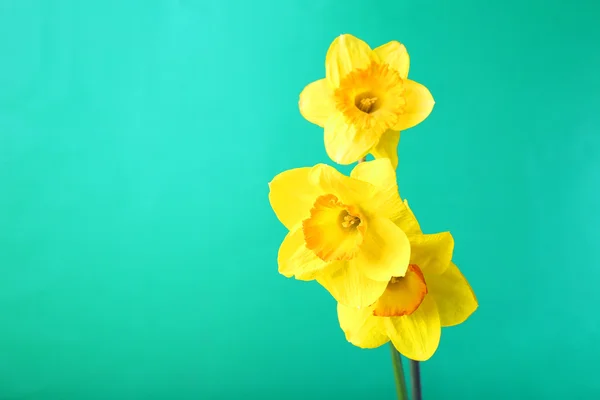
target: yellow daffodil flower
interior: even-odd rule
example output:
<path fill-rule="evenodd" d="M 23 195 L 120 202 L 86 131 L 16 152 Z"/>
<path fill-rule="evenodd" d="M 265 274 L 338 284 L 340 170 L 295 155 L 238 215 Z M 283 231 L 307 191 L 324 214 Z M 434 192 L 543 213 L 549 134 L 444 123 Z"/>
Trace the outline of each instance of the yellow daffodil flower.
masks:
<path fill-rule="evenodd" d="M 361 348 L 373 348 L 381 346 L 391 340 L 396 349 L 408 358 L 419 361 L 424 361 L 430 358 L 437 349 L 441 334 L 441 328 L 462 323 L 475 311 L 478 305 L 476 298 L 470 286 L 455 264 L 451 263 L 454 241 L 448 232 L 431 235 L 423 235 L 413 214 L 409 210 L 409 214 L 398 224 L 406 230 L 411 246 L 410 266 L 403 277 L 393 277 L 382 296 L 371 306 L 364 308 L 354 308 L 338 303 L 338 319 L 348 341 Z"/>
<path fill-rule="evenodd" d="M 427 118 L 434 106 L 434 100 L 428 89 L 417 82 L 407 79 L 409 68 L 409 56 L 404 45 L 394 40 L 373 50 L 365 42 L 349 34 L 344 34 L 335 39 L 330 46 L 326 56 L 326 77 L 307 85 L 300 95 L 299 106 L 301 114 L 309 121 L 324 128 L 324 139 L 326 151 L 331 159 L 340 164 L 351 164 L 371 152 L 375 158 L 389 158 L 395 170 L 398 162 L 397 149 L 401 131 L 413 127 Z"/>
<path fill-rule="evenodd" d="M 391 278 L 404 276 L 409 267 L 410 253 L 409 239 L 399 224 L 410 227 L 411 221 L 407 219 L 407 208 L 399 197 L 394 170 L 388 158 L 358 164 L 352 171 L 349 177 L 340 173 L 332 167 L 322 164 L 311 167 L 293 169 L 277 175 L 270 184 L 269 200 L 277 218 L 290 230 L 280 247 L 278 257 L 279 272 L 285 276 L 303 280 L 317 280 L 326 287 L 337 301 L 351 307 L 366 307 L 376 302 L 385 291 Z"/>

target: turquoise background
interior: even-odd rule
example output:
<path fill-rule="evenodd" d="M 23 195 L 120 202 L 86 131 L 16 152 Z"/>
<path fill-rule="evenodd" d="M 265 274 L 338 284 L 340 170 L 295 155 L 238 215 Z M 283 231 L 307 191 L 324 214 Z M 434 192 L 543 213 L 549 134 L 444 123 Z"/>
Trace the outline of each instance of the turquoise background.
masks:
<path fill-rule="evenodd" d="M 466 324 L 445 330 L 438 353 L 422 367 L 425 399 L 594 399 L 600 397 L 597 363 L 600 356 L 599 287 L 600 61 L 600 7 L 591 0 L 419 1 L 134 0 L 72 1 L 0 0 L 0 399 L 393 399 L 395 394 L 388 347 L 363 351 L 348 344 L 337 324 L 334 301 L 318 285 L 285 279 L 277 273 L 276 252 L 286 232 L 269 208 L 267 182 L 282 170 L 329 161 L 322 146 L 322 130 L 302 119 L 296 105 L 303 86 L 324 75 L 324 56 L 330 42 L 340 33 L 353 33 L 376 46 L 395 39 L 405 42 L 412 59 L 411 77 L 427 85 L 438 102 L 428 121 L 402 135 L 398 181 L 427 232 L 451 230 L 456 240 L 455 259 L 477 292 L 481 307 Z"/>

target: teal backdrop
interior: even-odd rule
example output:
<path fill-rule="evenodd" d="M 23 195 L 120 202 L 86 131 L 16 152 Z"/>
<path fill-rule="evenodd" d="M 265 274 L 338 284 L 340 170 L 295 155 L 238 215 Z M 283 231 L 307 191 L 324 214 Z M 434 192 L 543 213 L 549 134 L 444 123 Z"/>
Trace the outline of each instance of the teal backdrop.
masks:
<path fill-rule="evenodd" d="M 444 331 L 439 351 L 422 368 L 425 399 L 599 399 L 600 318 L 599 197 L 600 155 L 600 6 L 592 0 L 419 1 L 297 0 L 139 0 L 68 1 L 0 0 L 0 399 L 44 400 L 147 399 L 394 399 L 395 393 L 388 347 L 365 351 L 347 344 L 337 322 L 334 300 L 315 284 L 286 279 L 277 273 L 276 254 L 285 231 L 269 207 L 267 182 L 285 169 L 327 162 L 321 129 L 302 119 L 297 108 L 298 94 L 306 84 L 324 75 L 324 56 L 330 42 L 340 33 L 353 33 L 375 46 L 394 39 L 405 43 L 412 57 L 411 77 L 429 87 L 437 103 L 428 121 L 402 134 L 398 183 L 428 232 L 450 230 L 456 239 L 455 260 L 475 288 L 481 306 L 467 323 Z"/>

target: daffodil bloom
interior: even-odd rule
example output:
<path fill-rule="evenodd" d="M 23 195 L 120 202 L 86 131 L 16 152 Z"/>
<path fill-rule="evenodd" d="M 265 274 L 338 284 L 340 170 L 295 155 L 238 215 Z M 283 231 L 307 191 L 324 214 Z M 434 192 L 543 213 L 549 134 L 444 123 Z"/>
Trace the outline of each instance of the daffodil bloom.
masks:
<path fill-rule="evenodd" d="M 376 348 L 391 340 L 396 349 L 408 358 L 419 361 L 425 361 L 433 355 L 438 346 L 442 328 L 462 323 L 475 311 L 478 305 L 476 298 L 470 286 L 455 264 L 451 263 L 454 241 L 448 232 L 431 235 L 423 235 L 411 211 L 407 218 L 399 224 L 407 233 L 411 246 L 410 264 L 405 275 L 401 277 L 392 277 L 381 297 L 371 306 L 364 308 L 354 308 L 338 303 L 338 315 L 339 321 L 348 341 L 361 348 Z"/>
<path fill-rule="evenodd" d="M 358 164 L 352 171 L 349 177 L 340 173 L 332 167 L 322 164 L 311 167 L 288 170 L 276 176 L 270 183 L 269 199 L 276 216 L 290 230 L 280 247 L 278 255 L 279 272 L 288 278 L 293 276 L 301 280 L 318 280 L 333 296 L 337 301 L 351 307 L 366 307 L 376 302 L 385 291 L 391 278 L 404 276 L 409 267 L 410 253 L 409 237 L 398 225 L 407 219 L 407 206 L 400 200 L 394 170 L 388 158 Z M 410 220 L 403 224 L 409 226 Z"/>
<path fill-rule="evenodd" d="M 423 121 L 433 109 L 434 99 L 426 87 L 407 78 L 409 70 L 409 56 L 404 45 L 396 41 L 392 41 L 373 50 L 363 41 L 349 34 L 345 34 L 336 38 L 330 46 L 326 56 L 326 77 L 311 83 L 301 92 L 299 102 L 300 113 L 309 121 L 324 128 L 324 139 L 326 151 L 331 159 L 340 164 L 349 164 L 358 160 L 370 152 L 376 158 L 389 158 L 395 170 L 398 162 L 397 149 L 401 131 L 412 127 Z"/>

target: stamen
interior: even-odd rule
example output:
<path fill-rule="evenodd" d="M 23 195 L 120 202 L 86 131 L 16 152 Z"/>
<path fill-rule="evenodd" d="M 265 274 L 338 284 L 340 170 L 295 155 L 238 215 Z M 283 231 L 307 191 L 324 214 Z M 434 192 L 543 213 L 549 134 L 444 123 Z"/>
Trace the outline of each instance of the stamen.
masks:
<path fill-rule="evenodd" d="M 345 215 L 341 224 L 343 228 L 349 228 L 356 224 L 357 225 L 361 222 L 359 218 L 358 217 L 357 217 L 349 214 Z"/>
<path fill-rule="evenodd" d="M 357 105 L 358 108 L 362 111 L 366 113 L 370 113 L 373 107 L 377 101 L 379 99 L 376 97 L 373 97 L 369 98 L 364 98 L 359 101 Z"/>

